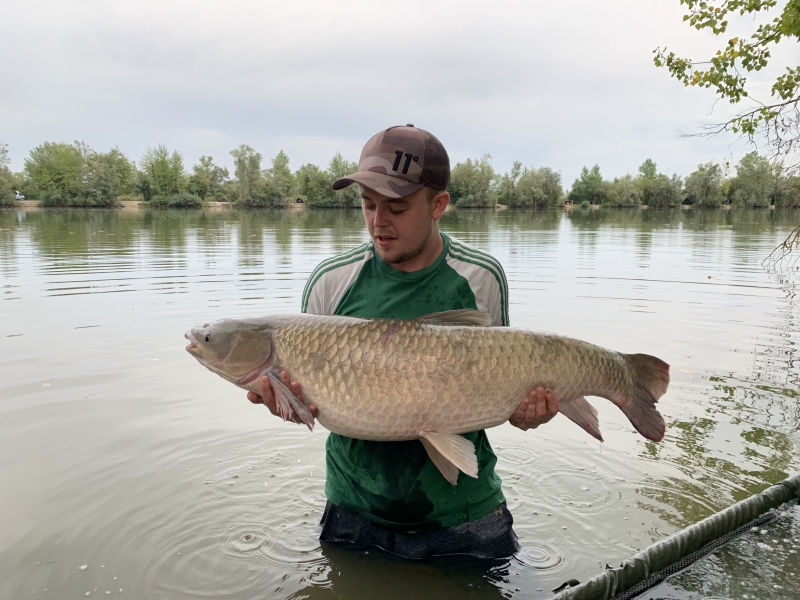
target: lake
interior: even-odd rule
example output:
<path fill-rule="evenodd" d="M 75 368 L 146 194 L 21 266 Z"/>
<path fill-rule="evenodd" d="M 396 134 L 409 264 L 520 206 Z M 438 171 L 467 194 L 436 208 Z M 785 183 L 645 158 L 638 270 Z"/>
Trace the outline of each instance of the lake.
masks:
<path fill-rule="evenodd" d="M 368 239 L 358 211 L 0 211 L 0 561 L 1 598 L 375 598 L 548 598 L 552 588 L 573 577 L 583 581 L 654 542 L 800 470 L 800 401 L 798 397 L 800 321 L 794 266 L 775 272 L 760 263 L 800 220 L 796 211 L 584 210 L 541 212 L 448 211 L 441 228 L 464 242 L 490 251 L 504 265 L 509 282 L 511 325 L 580 338 L 615 350 L 654 354 L 670 363 L 672 382 L 659 407 L 667 422 L 666 438 L 658 444 L 642 439 L 612 403 L 594 398 L 606 442 L 599 443 L 561 415 L 537 430 L 523 432 L 506 424 L 487 432 L 499 459 L 498 471 L 523 549 L 510 563 L 483 570 L 461 565 L 413 564 L 319 545 L 317 524 L 324 506 L 325 433 L 283 422 L 246 400 L 245 393 L 205 370 L 185 350 L 185 330 L 223 317 L 298 312 L 305 279 L 320 261 Z"/>

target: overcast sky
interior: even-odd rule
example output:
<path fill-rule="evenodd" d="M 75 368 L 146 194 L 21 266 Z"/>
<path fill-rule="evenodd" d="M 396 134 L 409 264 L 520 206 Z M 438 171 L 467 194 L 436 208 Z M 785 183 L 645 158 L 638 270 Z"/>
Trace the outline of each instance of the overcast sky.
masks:
<path fill-rule="evenodd" d="M 504 173 L 516 159 L 528 166 L 549 166 L 561 171 L 568 188 L 582 166 L 598 163 L 607 178 L 635 171 L 645 158 L 655 159 L 661 171 L 686 175 L 701 162 L 740 157 L 748 148 L 731 137 L 709 140 L 681 137 L 730 114 L 723 104 L 710 113 L 714 98 L 711 92 L 684 87 L 652 64 L 652 49 L 662 44 L 688 56 L 707 57 L 724 44 L 709 34 L 694 31 L 682 22 L 679 0 L 417 0 L 261 1 L 143 0 L 0 0 L 0 140 L 8 143 L 14 170 L 21 170 L 27 151 L 43 142 L 83 140 L 100 151 L 115 146 L 137 160 L 147 147 L 162 144 L 182 152 L 188 166 L 205 154 L 230 167 L 230 150 L 245 142 L 268 159 L 284 148 L 294 169 L 307 162 L 325 165 L 336 150 L 355 161 L 365 141 L 382 128 L 411 122 L 434 133 L 447 147 L 452 163 L 489 153 L 497 170 Z"/>

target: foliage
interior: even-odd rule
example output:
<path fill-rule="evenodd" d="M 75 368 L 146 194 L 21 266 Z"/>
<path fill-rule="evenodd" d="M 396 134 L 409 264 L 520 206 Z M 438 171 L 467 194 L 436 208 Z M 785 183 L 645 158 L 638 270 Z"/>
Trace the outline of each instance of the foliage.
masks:
<path fill-rule="evenodd" d="M 0 173 L 0 207 L 13 207 L 15 204 L 15 192 L 9 179 L 4 177 Z"/>
<path fill-rule="evenodd" d="M 499 180 L 498 202 L 515 208 L 541 208 L 556 205 L 563 194 L 561 174 L 547 167 L 535 168 L 523 168 L 521 162 L 515 161 L 510 172 L 501 176 Z"/>
<path fill-rule="evenodd" d="M 289 198 L 295 186 L 294 177 L 289 167 L 289 158 L 283 150 L 280 150 L 278 154 L 271 160 L 272 167 L 263 171 L 264 178 L 270 182 L 272 187 L 278 192 L 283 200 Z"/>
<path fill-rule="evenodd" d="M 658 176 L 657 169 L 657 165 L 652 159 L 648 158 L 640 165 L 639 170 L 639 178 L 645 180 L 653 180 Z"/>
<path fill-rule="evenodd" d="M 262 179 L 261 170 L 261 165 L 262 155 L 243 143 L 239 148 L 231 151 L 230 154 L 234 157 L 235 175 L 238 185 L 238 197 L 237 201 L 245 205 L 255 201 L 256 190 L 259 183 Z"/>
<path fill-rule="evenodd" d="M 255 207 L 259 207 L 263 208 L 270 207 L 276 208 L 285 207 L 287 203 L 286 197 L 276 181 L 272 179 L 259 178 L 256 182 L 252 193 L 247 197 L 243 199 L 241 198 L 236 201 L 237 206 Z"/>
<path fill-rule="evenodd" d="M 15 200 L 15 191 L 13 188 L 13 180 L 11 172 L 9 168 L 10 160 L 7 144 L 0 142 L 0 207 L 14 206 Z"/>
<path fill-rule="evenodd" d="M 490 207 L 497 203 L 498 194 L 495 188 L 496 175 L 491 163 L 491 155 L 487 154 L 476 160 L 468 159 L 463 163 L 459 163 L 452 169 L 450 183 L 448 190 L 455 207 Z"/>
<path fill-rule="evenodd" d="M 719 98 L 728 100 L 732 105 L 751 97 L 752 86 L 748 85 L 747 74 L 767 68 L 772 57 L 771 48 L 786 38 L 797 38 L 800 34 L 800 0 L 788 0 L 779 15 L 772 11 L 778 6 L 778 0 L 679 0 L 690 11 L 683 17 L 688 24 L 698 30 L 706 29 L 718 36 L 727 33 L 730 17 L 768 13 L 775 15 L 770 21 L 758 26 L 749 38 L 739 35 L 728 39 L 726 44 L 709 61 L 699 62 L 679 57 L 665 47 L 655 49 L 655 66 L 667 68 L 671 75 L 688 86 L 696 86 L 713 89 Z M 800 66 L 788 68 L 780 75 L 772 73 L 771 101 L 759 101 L 726 123 L 710 126 L 709 133 L 713 135 L 722 131 L 730 131 L 747 136 L 752 141 L 760 135 L 770 148 L 774 156 L 785 155 L 795 150 L 800 137 L 800 112 L 798 108 L 800 85 Z"/>
<path fill-rule="evenodd" d="M 719 207 L 724 200 L 721 191 L 723 180 L 723 173 L 720 165 L 710 162 L 709 163 L 698 165 L 698 169 L 692 173 L 685 180 L 686 202 L 699 207 Z"/>
<path fill-rule="evenodd" d="M 184 166 L 182 155 L 176 151 L 170 152 L 163 144 L 153 148 L 148 148 L 140 161 L 136 176 L 136 188 L 148 202 L 157 196 L 169 197 L 186 191 L 188 182 Z"/>
<path fill-rule="evenodd" d="M 184 192 L 170 195 L 170 196 L 153 196 L 149 202 L 150 206 L 170 208 L 184 208 L 193 209 L 202 207 L 202 200 L 196 195 Z"/>
<path fill-rule="evenodd" d="M 638 168 L 639 174 L 634 182 L 641 192 L 641 202 L 650 207 L 662 208 L 679 206 L 683 200 L 683 181 L 677 174 L 670 178 L 666 175 L 658 172 L 656 163 L 652 159 L 648 159 Z"/>
<path fill-rule="evenodd" d="M 800 178 L 796 175 L 792 175 L 787 177 L 781 177 L 777 178 L 773 199 L 776 207 L 796 208 L 800 208 Z"/>
<path fill-rule="evenodd" d="M 569 197 L 570 201 L 574 204 L 580 204 L 585 201 L 591 204 L 602 204 L 607 200 L 610 183 L 604 181 L 600 172 L 599 165 L 595 165 L 590 171 L 586 166 L 582 168 L 580 176 L 573 184 Z"/>
<path fill-rule="evenodd" d="M 207 196 L 218 197 L 223 195 L 225 185 L 229 178 L 229 173 L 228 169 L 217 165 L 213 162 L 213 156 L 200 156 L 199 163 L 193 166 L 193 174 L 189 179 L 188 188 L 190 192 L 199 195 L 203 200 Z"/>
<path fill-rule="evenodd" d="M 328 166 L 328 171 L 329 184 L 331 191 L 334 181 L 358 171 L 358 163 L 347 161 L 338 150 L 331 160 Z M 360 191 L 358 185 L 353 184 L 341 190 L 332 191 L 333 201 L 337 207 L 346 207 L 356 208 L 361 206 Z"/>
<path fill-rule="evenodd" d="M 44 206 L 112 206 L 116 204 L 116 197 L 124 189 L 128 189 L 133 173 L 133 167 L 125 155 L 115 148 L 105 153 L 96 152 L 83 142 L 76 142 L 72 144 L 47 142 L 31 150 L 24 164 L 25 173 L 32 184 L 38 190 Z"/>
<path fill-rule="evenodd" d="M 621 178 L 615 178 L 607 188 L 607 197 L 604 203 L 614 207 L 636 207 L 641 203 L 642 193 L 638 186 L 636 185 L 632 176 L 629 174 Z"/>
<path fill-rule="evenodd" d="M 646 181 L 640 188 L 642 191 L 642 203 L 650 207 L 663 208 L 680 206 L 684 200 L 683 191 L 683 182 L 681 177 L 676 174 L 671 178 L 664 174 L 657 174 L 654 179 Z"/>
<path fill-rule="evenodd" d="M 777 178 L 771 162 L 756 152 L 751 152 L 741 159 L 737 167 L 737 175 L 730 183 L 728 194 L 732 205 L 750 207 L 767 207 L 771 204 L 776 190 Z"/>
<path fill-rule="evenodd" d="M 334 199 L 330 179 L 328 174 L 315 165 L 309 163 L 301 166 L 295 174 L 297 188 L 296 186 L 297 193 L 305 199 L 309 206 L 316 207 L 337 207 L 338 205 Z"/>

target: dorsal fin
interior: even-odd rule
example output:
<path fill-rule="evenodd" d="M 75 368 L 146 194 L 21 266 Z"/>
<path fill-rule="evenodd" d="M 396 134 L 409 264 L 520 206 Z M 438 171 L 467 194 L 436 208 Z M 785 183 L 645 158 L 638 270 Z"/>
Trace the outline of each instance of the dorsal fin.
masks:
<path fill-rule="evenodd" d="M 418 318 L 418 320 L 426 324 L 444 326 L 462 326 L 485 327 L 491 326 L 491 316 L 487 313 L 471 309 L 460 309 L 429 314 Z"/>

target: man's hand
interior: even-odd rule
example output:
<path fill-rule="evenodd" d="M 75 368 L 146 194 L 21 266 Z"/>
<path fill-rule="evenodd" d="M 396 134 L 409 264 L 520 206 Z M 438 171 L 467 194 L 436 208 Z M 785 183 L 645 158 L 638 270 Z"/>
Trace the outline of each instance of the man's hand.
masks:
<path fill-rule="evenodd" d="M 270 411 L 274 415 L 279 416 L 278 406 L 275 397 L 270 380 L 266 376 L 262 376 L 260 380 L 261 396 L 249 391 L 246 398 L 253 404 L 264 404 Z M 295 381 L 290 381 L 290 375 L 286 370 L 280 372 L 281 381 L 286 385 L 295 396 L 302 401 L 302 391 L 299 382 Z M 315 419 L 317 416 L 317 407 L 311 404 L 308 408 Z M 302 423 L 295 415 L 291 420 L 296 423 Z"/>
<path fill-rule="evenodd" d="M 523 430 L 533 429 L 544 423 L 550 421 L 558 412 L 558 403 L 552 391 L 543 387 L 539 387 L 529 393 L 529 394 L 521 403 L 513 415 L 508 419 L 510 424 Z"/>

